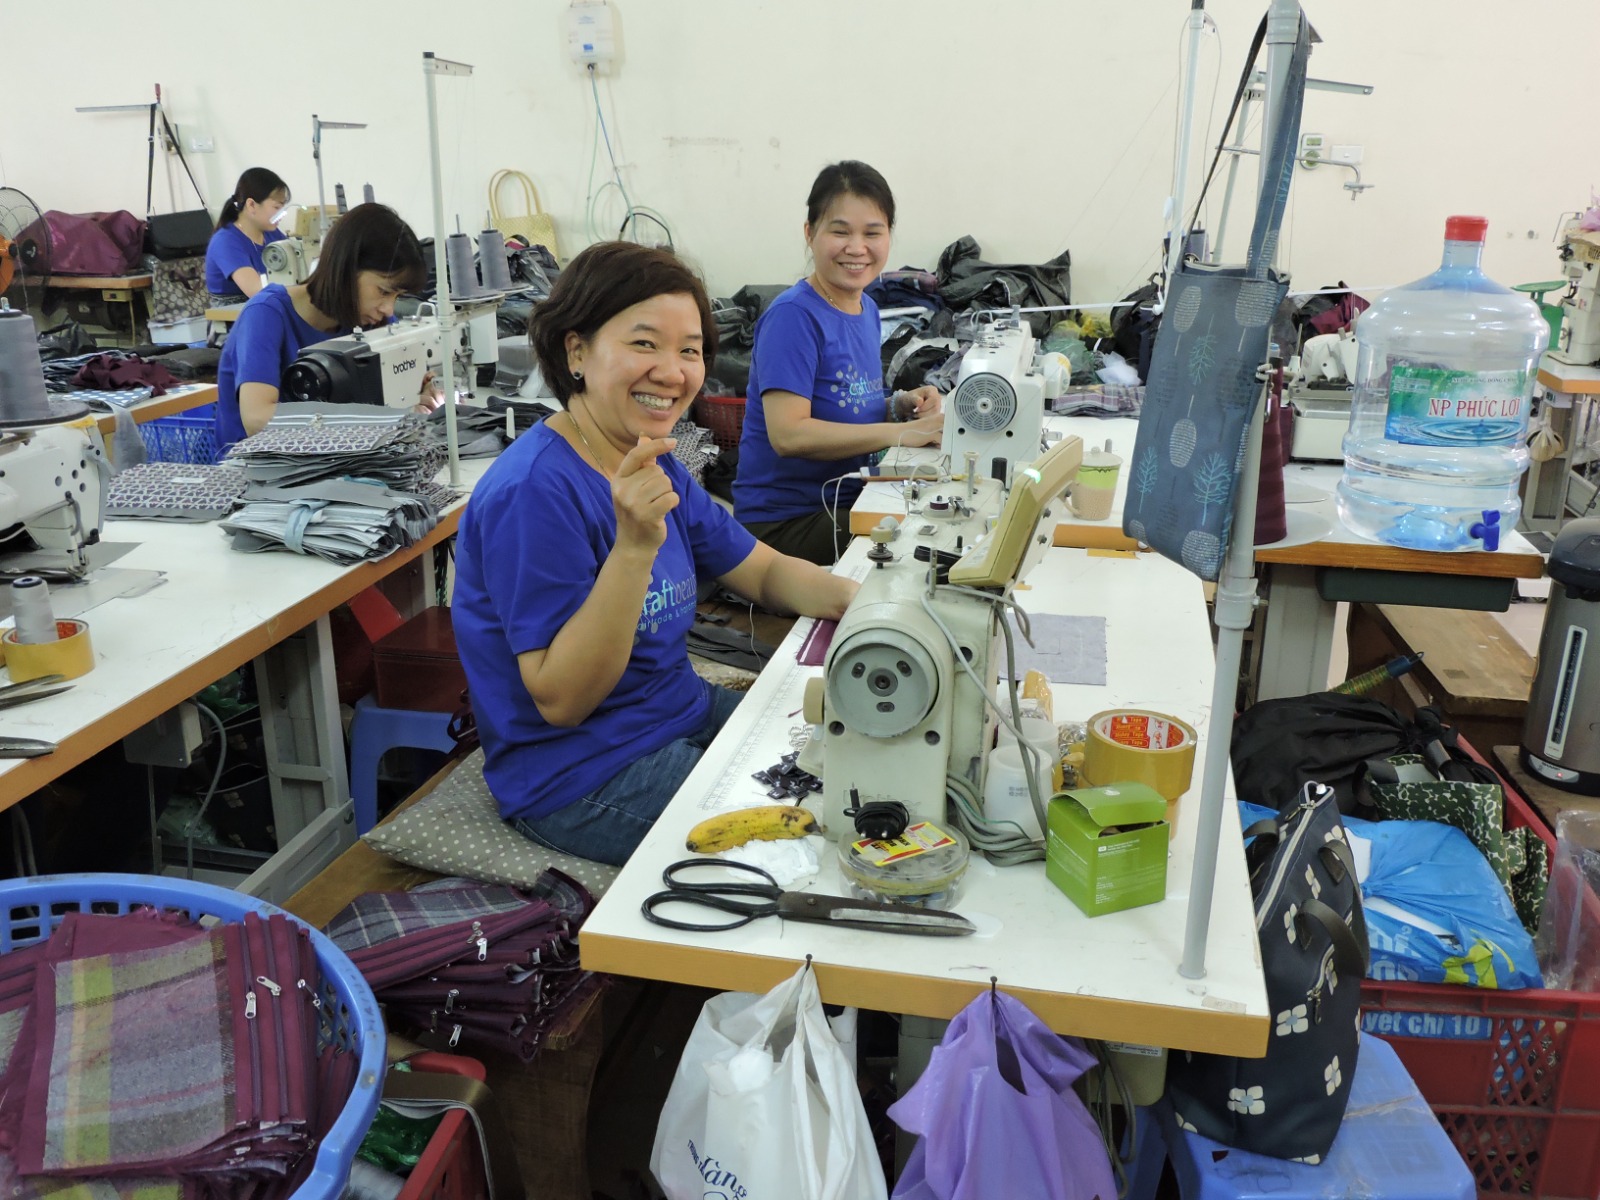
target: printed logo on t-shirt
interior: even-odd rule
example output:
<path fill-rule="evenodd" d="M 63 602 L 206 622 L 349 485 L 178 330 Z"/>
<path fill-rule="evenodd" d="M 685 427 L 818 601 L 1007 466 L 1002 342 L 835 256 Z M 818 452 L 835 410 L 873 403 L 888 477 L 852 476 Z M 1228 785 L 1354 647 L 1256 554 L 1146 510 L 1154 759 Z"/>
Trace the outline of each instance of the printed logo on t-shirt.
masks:
<path fill-rule="evenodd" d="M 880 397 L 883 389 L 881 376 L 869 379 L 852 363 L 844 369 L 835 372 L 835 382 L 829 385 L 829 393 L 840 408 L 848 407 L 852 413 L 859 414 L 870 400 Z"/>
<path fill-rule="evenodd" d="M 681 578 L 675 582 L 659 578 L 655 584 L 646 594 L 638 627 L 639 632 L 657 633 L 664 626 L 672 623 L 693 611 L 697 601 L 697 579 L 691 574 Z"/>

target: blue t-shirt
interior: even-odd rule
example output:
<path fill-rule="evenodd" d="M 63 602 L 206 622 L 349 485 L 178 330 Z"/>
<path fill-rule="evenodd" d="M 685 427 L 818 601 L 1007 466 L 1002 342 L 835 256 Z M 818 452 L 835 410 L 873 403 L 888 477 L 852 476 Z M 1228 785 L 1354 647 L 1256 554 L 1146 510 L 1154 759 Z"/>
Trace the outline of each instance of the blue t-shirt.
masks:
<path fill-rule="evenodd" d="M 246 436 L 240 413 L 238 388 L 245 383 L 261 383 L 279 389 L 283 372 L 304 347 L 335 337 L 334 333 L 321 331 L 308 324 L 295 310 L 292 299 L 284 286 L 275 284 L 268 286 L 246 302 L 225 341 L 218 366 L 218 397 L 216 411 L 216 437 L 219 453 Z"/>
<path fill-rule="evenodd" d="M 702 726 L 710 712 L 709 690 L 689 664 L 686 640 L 694 619 L 698 578 L 721 576 L 745 561 L 756 543 L 669 455 L 660 459 L 681 501 L 667 516 L 667 539 L 658 551 L 627 667 L 609 696 L 576 728 L 552 726 L 542 718 L 520 675 L 517 654 L 546 648 L 588 597 L 616 538 L 616 520 L 608 480 L 582 460 L 558 434 L 541 424 L 521 436 L 495 461 L 471 494 L 458 530 L 452 617 L 485 758 L 484 774 L 504 818 L 535 818 L 553 813 L 601 787 L 629 764 Z"/>
<path fill-rule="evenodd" d="M 758 320 L 755 329 L 737 474 L 733 487 L 736 518 L 745 523 L 785 520 L 827 510 L 835 504 L 834 488 L 838 486 L 837 507 L 848 510 L 863 486 L 859 478 L 837 485 L 824 483 L 871 463 L 870 454 L 825 461 L 777 455 L 770 442 L 761 396 L 769 390 L 781 390 L 811 398 L 812 418 L 854 424 L 878 423 L 886 420 L 877 305 L 863 295 L 861 315 L 850 315 L 831 306 L 804 280 L 778 296 Z"/>
<path fill-rule="evenodd" d="M 285 235 L 277 229 L 266 231 L 262 245 L 257 245 L 233 223 L 216 230 L 208 241 L 205 266 L 205 281 L 208 292 L 219 296 L 239 293 L 239 288 L 232 276 L 240 267 L 249 267 L 262 276 L 266 274 L 262 251 L 265 244 L 286 239 Z"/>

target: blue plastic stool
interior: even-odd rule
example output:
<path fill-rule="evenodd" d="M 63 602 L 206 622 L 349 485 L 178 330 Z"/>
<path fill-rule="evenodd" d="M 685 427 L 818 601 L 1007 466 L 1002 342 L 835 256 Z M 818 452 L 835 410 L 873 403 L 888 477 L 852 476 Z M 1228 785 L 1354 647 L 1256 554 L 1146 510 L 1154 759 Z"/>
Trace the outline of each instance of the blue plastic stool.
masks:
<path fill-rule="evenodd" d="M 451 714 L 379 707 L 370 693 L 356 702 L 350 728 L 349 782 L 357 835 L 363 835 L 375 826 L 377 818 L 377 787 L 379 766 L 386 752 L 399 746 L 448 752 L 456 747 L 448 732 Z"/>
<path fill-rule="evenodd" d="M 1363 1035 L 1348 1107 L 1337 1138 L 1321 1164 L 1311 1166 L 1228 1148 L 1197 1134 L 1180 1131 L 1166 1102 L 1151 1110 L 1139 1110 L 1142 1154 L 1130 1173 L 1137 1186 L 1129 1189 L 1129 1200 L 1150 1200 L 1155 1191 L 1163 1146 L 1174 1167 L 1183 1200 L 1307 1200 L 1333 1196 L 1359 1196 L 1379 1200 L 1474 1200 L 1477 1193 L 1473 1176 L 1392 1049 L 1379 1038 Z"/>

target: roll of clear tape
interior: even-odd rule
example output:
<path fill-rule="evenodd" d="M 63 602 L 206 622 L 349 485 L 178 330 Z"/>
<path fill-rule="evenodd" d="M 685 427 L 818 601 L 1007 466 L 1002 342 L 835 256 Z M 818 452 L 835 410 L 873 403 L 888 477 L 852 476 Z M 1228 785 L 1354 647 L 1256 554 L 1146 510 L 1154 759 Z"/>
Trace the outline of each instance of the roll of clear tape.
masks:
<path fill-rule="evenodd" d="M 50 675 L 59 675 L 68 680 L 87 674 L 95 664 L 88 623 L 75 619 L 56 620 L 57 639 L 41 643 L 23 643 L 18 641 L 16 628 L 9 628 L 0 633 L 0 644 L 12 682 L 18 683 Z"/>

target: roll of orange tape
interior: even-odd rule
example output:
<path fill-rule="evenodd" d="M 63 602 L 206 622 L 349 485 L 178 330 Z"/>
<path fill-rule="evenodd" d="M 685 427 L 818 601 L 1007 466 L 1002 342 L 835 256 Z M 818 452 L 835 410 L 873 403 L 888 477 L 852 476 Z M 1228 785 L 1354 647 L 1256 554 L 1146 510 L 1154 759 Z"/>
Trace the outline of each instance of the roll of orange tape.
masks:
<path fill-rule="evenodd" d="M 1125 709 L 1100 712 L 1089 719 L 1083 775 L 1093 787 L 1123 782 L 1138 782 L 1148 785 L 1169 801 L 1176 800 L 1190 788 L 1197 740 L 1196 730 L 1178 718 L 1154 711 Z"/>

